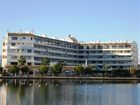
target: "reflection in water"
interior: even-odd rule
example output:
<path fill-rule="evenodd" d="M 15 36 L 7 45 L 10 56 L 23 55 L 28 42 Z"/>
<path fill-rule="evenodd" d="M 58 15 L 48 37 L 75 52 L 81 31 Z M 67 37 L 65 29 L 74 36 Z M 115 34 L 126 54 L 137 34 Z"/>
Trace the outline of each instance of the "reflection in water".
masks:
<path fill-rule="evenodd" d="M 139 95 L 140 93 L 140 87 L 139 83 L 111 83 L 105 83 L 101 81 L 82 81 L 62 80 L 12 80 L 5 80 L 0 82 L 0 105 L 140 105 Z"/>

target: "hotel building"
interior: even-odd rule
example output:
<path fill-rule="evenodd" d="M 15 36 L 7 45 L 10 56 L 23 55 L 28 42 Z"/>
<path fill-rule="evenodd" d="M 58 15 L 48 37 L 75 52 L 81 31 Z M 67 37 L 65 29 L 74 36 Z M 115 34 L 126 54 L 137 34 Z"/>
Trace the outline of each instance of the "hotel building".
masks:
<path fill-rule="evenodd" d="M 19 56 L 23 56 L 26 58 L 26 62 L 27 64 L 32 66 L 41 64 L 41 60 L 45 57 L 48 57 L 51 65 L 56 64 L 58 61 L 63 60 L 66 64 L 70 66 L 74 66 L 80 64 L 84 66 L 90 65 L 94 65 L 99 69 L 103 69 L 104 65 L 109 65 L 111 69 L 116 69 L 120 68 L 125 69 L 131 67 L 137 67 L 138 65 L 138 54 L 137 43 L 133 41 L 131 42 L 126 41 L 108 42 L 100 42 L 100 41 L 84 43 L 86 42 L 78 42 L 76 38 L 70 36 L 66 37 L 63 39 L 50 38 L 45 35 L 41 35 L 41 36 L 33 34 L 34 33 L 7 33 L 7 34 L 3 41 L 2 52 L 2 66 L 17 64 L 17 59 Z"/>

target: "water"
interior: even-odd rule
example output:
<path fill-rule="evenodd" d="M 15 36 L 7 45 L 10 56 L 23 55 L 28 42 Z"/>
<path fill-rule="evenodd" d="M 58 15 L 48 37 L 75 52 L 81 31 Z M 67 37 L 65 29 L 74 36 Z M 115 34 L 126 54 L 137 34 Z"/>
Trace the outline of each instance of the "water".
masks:
<path fill-rule="evenodd" d="M 112 83 L 114 82 L 91 81 L 81 81 L 63 80 L 59 81 L 53 80 L 0 80 L 0 105 L 140 105 L 140 84 L 135 82 L 135 81 L 123 83 L 118 82 Z"/>

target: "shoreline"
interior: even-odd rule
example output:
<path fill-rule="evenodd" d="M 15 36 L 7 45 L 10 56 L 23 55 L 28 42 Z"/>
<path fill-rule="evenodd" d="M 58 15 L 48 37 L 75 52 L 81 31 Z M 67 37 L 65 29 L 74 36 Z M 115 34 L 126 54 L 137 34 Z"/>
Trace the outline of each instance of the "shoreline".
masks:
<path fill-rule="evenodd" d="M 30 77 L 23 77 L 15 76 L 17 77 L 13 76 L 0 76 L 0 79 L 52 79 L 67 80 L 140 80 L 140 78 L 132 77 L 61 77 L 63 76 L 59 77 L 50 76 L 46 77 L 32 77 L 34 76 Z"/>

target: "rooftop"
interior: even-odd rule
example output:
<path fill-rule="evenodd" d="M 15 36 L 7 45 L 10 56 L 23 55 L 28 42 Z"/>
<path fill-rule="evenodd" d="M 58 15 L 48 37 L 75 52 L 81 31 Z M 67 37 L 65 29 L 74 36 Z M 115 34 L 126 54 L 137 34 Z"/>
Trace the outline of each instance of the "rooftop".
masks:
<path fill-rule="evenodd" d="M 28 31 L 24 31 L 26 32 L 8 32 L 7 35 L 12 36 L 12 35 L 23 36 L 21 35 L 26 36 L 35 36 L 44 37 L 48 38 L 53 39 L 64 41 L 70 42 L 73 43 L 88 44 L 109 44 L 107 43 L 113 44 L 114 42 L 114 44 L 129 43 L 135 43 L 136 45 L 138 44 L 134 41 L 120 40 L 115 41 L 111 41 L 111 40 L 107 42 L 101 42 L 100 40 L 94 41 L 85 42 L 83 41 L 79 41 L 74 37 L 70 34 L 63 38 L 51 37 L 49 37 L 49 36 L 45 34 L 39 35 L 33 34 L 35 33 Z"/>

